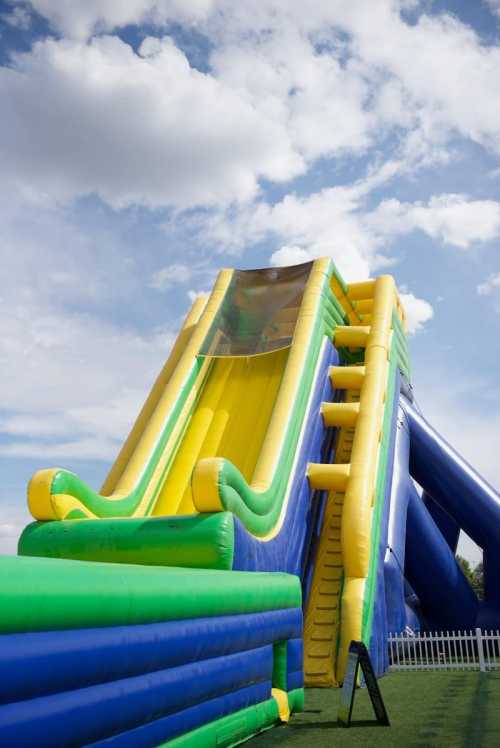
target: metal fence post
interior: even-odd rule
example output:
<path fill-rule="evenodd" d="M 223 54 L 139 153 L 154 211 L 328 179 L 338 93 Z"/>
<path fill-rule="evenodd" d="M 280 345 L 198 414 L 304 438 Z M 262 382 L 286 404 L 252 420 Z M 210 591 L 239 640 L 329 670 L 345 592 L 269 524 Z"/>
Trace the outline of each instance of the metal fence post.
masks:
<path fill-rule="evenodd" d="M 486 669 L 484 655 L 482 634 L 481 630 L 478 626 L 475 630 L 477 643 L 480 671 L 485 673 Z"/>

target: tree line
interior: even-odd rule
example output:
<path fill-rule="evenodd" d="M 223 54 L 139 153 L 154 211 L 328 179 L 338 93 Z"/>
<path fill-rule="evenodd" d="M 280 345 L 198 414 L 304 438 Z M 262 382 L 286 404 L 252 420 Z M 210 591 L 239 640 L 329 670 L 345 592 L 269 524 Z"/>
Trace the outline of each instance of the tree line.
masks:
<path fill-rule="evenodd" d="M 456 557 L 457 561 L 475 593 L 480 600 L 484 600 L 484 584 L 483 563 L 482 561 L 473 568 L 468 560 L 458 554 Z"/>

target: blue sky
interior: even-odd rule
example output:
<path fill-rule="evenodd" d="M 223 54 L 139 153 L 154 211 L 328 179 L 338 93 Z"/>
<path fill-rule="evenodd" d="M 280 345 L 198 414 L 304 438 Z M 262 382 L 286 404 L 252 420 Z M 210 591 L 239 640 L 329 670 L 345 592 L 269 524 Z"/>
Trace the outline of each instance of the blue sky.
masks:
<path fill-rule="evenodd" d="M 297 0 L 262 0 L 258 4 L 225 0 L 71 0 L 34 0 L 30 2 L 0 2 L 0 245 L 4 285 L 0 292 L 0 392 L 0 551 L 13 553 L 19 532 L 29 519 L 25 504 L 26 484 L 35 469 L 56 465 L 72 469 L 96 488 L 102 480 L 169 349 L 181 319 L 196 293 L 209 289 L 220 266 L 251 267 L 295 262 L 330 254 L 347 280 L 360 280 L 381 272 L 393 272 L 403 293 L 412 329 L 411 347 L 417 399 L 431 421 L 497 487 L 500 481 L 497 446 L 500 435 L 500 1 L 360 0 L 310 1 L 307 12 Z M 466 543 L 462 549 L 475 561 L 478 553 Z"/>

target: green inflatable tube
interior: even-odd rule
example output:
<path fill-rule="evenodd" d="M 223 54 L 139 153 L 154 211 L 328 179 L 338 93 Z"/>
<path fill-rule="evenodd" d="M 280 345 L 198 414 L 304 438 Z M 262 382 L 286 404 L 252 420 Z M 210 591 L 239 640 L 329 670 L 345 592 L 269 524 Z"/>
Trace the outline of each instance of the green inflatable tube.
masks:
<path fill-rule="evenodd" d="M 170 517 L 147 517 L 122 519 L 70 520 L 31 523 L 23 532 L 19 541 L 19 554 L 23 556 L 38 556 L 90 561 L 143 564 L 157 566 L 180 566 L 189 568 L 232 569 L 234 546 L 234 517 L 229 511 L 220 513 Z"/>
<path fill-rule="evenodd" d="M 8 633 L 136 624 L 210 616 L 230 615 L 297 607 L 301 607 L 301 590 L 298 578 L 287 574 L 169 568 L 122 564 L 113 564 L 55 559 L 6 556 L 0 559 L 0 575 L 4 581 L 0 590 L 0 633 Z"/>

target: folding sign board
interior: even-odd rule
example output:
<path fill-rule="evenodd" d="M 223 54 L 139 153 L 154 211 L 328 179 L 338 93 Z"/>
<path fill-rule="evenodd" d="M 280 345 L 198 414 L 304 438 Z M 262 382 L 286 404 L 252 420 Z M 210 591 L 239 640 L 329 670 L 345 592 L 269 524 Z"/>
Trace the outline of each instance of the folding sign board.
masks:
<path fill-rule="evenodd" d="M 366 646 L 362 642 L 352 641 L 349 648 L 348 659 L 344 681 L 341 693 L 340 705 L 338 715 L 338 723 L 347 728 L 351 723 L 351 719 L 359 667 L 361 668 L 378 723 L 386 726 L 390 726 L 388 715 L 382 697 Z"/>

